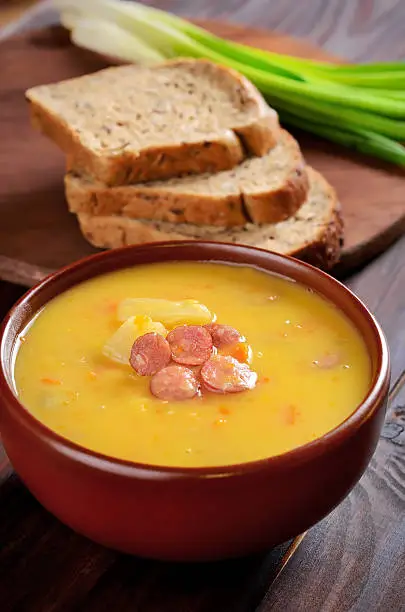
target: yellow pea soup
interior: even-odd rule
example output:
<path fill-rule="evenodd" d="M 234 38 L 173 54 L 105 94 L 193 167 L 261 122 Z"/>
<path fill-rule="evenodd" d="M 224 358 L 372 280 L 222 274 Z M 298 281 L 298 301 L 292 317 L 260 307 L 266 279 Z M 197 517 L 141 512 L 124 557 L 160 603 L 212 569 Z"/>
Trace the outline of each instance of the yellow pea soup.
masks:
<path fill-rule="evenodd" d="M 15 384 L 19 399 L 37 419 L 62 436 L 84 447 L 115 458 L 156 465 L 190 467 L 227 465 L 256 460 L 283 453 L 320 437 L 344 421 L 364 398 L 370 383 L 371 365 L 363 339 L 343 313 L 316 293 L 287 279 L 250 268 L 203 262 L 172 262 L 140 266 L 111 273 L 87 281 L 58 296 L 45 306 L 21 337 L 15 364 Z M 238 393 L 220 394 L 206 392 L 189 400 L 167 403 L 154 397 L 149 390 L 150 378 L 138 376 L 129 365 L 110 360 L 103 352 L 106 341 L 120 328 L 117 312 L 124 299 L 137 297 L 173 300 L 197 300 L 216 316 L 217 322 L 233 326 L 245 336 L 251 348 L 251 368 L 257 373 L 258 381 L 254 389 Z"/>

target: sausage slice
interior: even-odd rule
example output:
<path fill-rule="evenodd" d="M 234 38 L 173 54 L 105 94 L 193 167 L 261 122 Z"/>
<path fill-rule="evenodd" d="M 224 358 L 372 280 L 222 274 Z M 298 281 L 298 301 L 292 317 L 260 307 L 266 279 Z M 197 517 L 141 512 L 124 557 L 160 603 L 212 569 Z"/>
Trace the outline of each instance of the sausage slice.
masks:
<path fill-rule="evenodd" d="M 150 387 L 151 393 L 159 399 L 169 401 L 179 401 L 193 398 L 198 393 L 199 387 L 199 383 L 195 375 L 189 368 L 176 364 L 172 364 L 162 369 L 151 378 Z"/>
<path fill-rule="evenodd" d="M 171 350 L 169 344 L 165 338 L 156 332 L 151 332 L 138 337 L 135 341 L 132 347 L 130 357 L 130 364 L 137 373 L 142 376 L 149 376 L 154 374 L 166 366 L 171 361 Z"/>
<path fill-rule="evenodd" d="M 257 381 L 257 374 L 251 370 L 247 364 L 242 363 L 229 356 L 217 355 L 212 357 L 203 365 L 200 375 L 206 389 L 213 392 L 222 393 L 232 393 L 254 388 Z"/>
<path fill-rule="evenodd" d="M 213 323 L 205 326 L 205 327 L 209 332 L 211 334 L 214 346 L 218 348 L 237 343 L 243 340 L 243 338 L 240 332 L 231 326 L 227 325 Z"/>
<path fill-rule="evenodd" d="M 209 359 L 212 352 L 212 348 L 213 344 L 211 335 L 203 326 L 193 325 L 183 325 L 175 328 L 168 334 L 167 339 L 171 349 L 172 359 L 177 363 L 184 365 L 193 366 L 200 365 Z"/>

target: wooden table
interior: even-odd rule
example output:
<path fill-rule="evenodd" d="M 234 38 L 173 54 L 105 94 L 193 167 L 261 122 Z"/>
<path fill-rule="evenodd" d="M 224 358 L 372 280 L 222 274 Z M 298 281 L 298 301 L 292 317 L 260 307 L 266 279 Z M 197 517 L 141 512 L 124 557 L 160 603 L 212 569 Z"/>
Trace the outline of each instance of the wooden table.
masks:
<path fill-rule="evenodd" d="M 14 474 L 0 446 L 0 611 L 5 612 L 115 611 L 120 612 L 246 612 L 252 610 L 290 612 L 397 611 L 405 609 L 405 391 L 401 388 L 391 404 L 378 449 L 366 473 L 347 499 L 323 521 L 311 529 L 278 579 L 271 570 L 271 556 L 201 567 L 158 564 L 122 556 L 96 546 L 73 533 L 47 514 L 33 499 Z M 401 0 L 270 0 L 229 0 L 220 2 L 212 0 L 162 0 L 158 5 L 190 16 L 233 20 L 305 37 L 335 53 L 353 60 L 388 60 L 405 57 L 403 30 L 405 20 L 405 2 Z M 345 281 L 367 304 L 383 326 L 391 348 L 394 383 L 405 368 L 405 240 L 404 236 L 386 253 Z M 23 291 L 20 287 L 0 282 L 0 317 Z M 17 7 L 33 3 L 22 0 L 0 1 L 0 23 L 5 23 L 7 10 L 15 16 Z M 48 19 L 45 10 L 42 16 L 35 15 L 35 24 Z"/>

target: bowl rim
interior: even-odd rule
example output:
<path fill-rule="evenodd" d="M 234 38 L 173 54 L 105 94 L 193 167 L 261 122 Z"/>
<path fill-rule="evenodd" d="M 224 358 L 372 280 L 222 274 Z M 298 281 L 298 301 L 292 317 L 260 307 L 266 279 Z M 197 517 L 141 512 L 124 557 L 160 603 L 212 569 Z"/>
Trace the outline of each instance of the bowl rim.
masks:
<path fill-rule="evenodd" d="M 94 468 L 128 477 L 138 477 L 141 472 L 161 478 L 205 478 L 245 474 L 307 461 L 323 453 L 326 447 L 337 446 L 350 437 L 378 410 L 381 398 L 388 393 L 390 378 L 390 358 L 387 340 L 379 324 L 363 302 L 345 285 L 325 272 L 307 263 L 286 255 L 251 246 L 211 241 L 183 240 L 179 241 L 163 241 L 138 245 L 131 245 L 92 254 L 67 265 L 51 273 L 24 293 L 8 312 L 0 325 L 0 395 L 3 404 L 11 408 L 21 425 L 45 444 L 49 445 L 57 452 Z M 119 259 L 124 253 L 157 250 L 168 247 L 175 250 L 187 246 L 198 249 L 218 249 L 224 253 L 235 251 L 259 254 L 270 260 L 291 263 L 296 268 L 308 269 L 313 276 L 319 275 L 323 282 L 331 283 L 353 303 L 372 331 L 377 351 L 377 366 L 366 395 L 349 416 L 331 430 L 318 438 L 280 454 L 241 463 L 202 467 L 188 467 L 156 465 L 117 458 L 89 449 L 68 439 L 54 431 L 31 414 L 16 396 L 5 375 L 4 356 L 6 338 L 11 334 L 13 345 L 18 335 L 12 331 L 12 322 L 17 319 L 21 308 L 29 304 L 33 297 L 39 295 L 62 278 L 80 271 L 95 262 Z M 208 261 L 233 265 L 245 265 L 270 273 L 258 264 L 246 263 L 236 264 L 230 260 L 219 258 L 194 260 L 186 258 L 179 261 Z M 148 264 L 143 262 L 117 266 L 116 270 Z M 107 272 L 101 271 L 73 284 L 73 286 Z M 45 300 L 43 306 L 50 300 Z"/>

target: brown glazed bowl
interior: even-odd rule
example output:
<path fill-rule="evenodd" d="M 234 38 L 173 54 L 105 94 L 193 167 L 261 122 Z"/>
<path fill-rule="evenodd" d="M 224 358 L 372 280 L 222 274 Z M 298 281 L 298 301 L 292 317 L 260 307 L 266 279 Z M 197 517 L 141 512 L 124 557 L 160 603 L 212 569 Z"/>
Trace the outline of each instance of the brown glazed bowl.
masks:
<path fill-rule="evenodd" d="M 177 243 L 162 243 L 114 250 L 86 258 L 54 274 L 32 289 L 16 304 L 4 321 L 1 330 L 0 407 L 0 430 L 6 451 L 17 473 L 41 504 L 71 528 L 97 542 L 128 553 L 165 560 L 208 560 L 245 555 L 268 548 L 304 531 L 328 514 L 349 492 L 360 478 L 372 456 L 378 440 L 386 408 L 390 371 L 387 343 L 380 328 L 366 307 L 347 289 L 327 274 L 296 260 L 254 248 L 224 244 L 185 241 Z M 85 280 L 110 271 L 146 263 L 179 260 L 213 261 L 247 265 L 286 276 L 314 289 L 346 313 L 365 340 L 372 364 L 372 381 L 366 398 L 344 422 L 321 438 L 281 455 L 258 461 L 232 466 L 209 468 L 178 468 L 158 467 L 118 460 L 92 452 L 59 436 L 37 421 L 19 402 L 13 390 L 13 363 L 16 338 L 37 311 L 56 295 Z"/>

